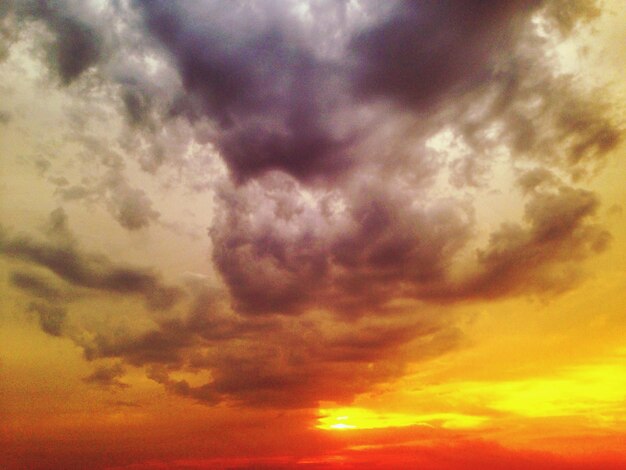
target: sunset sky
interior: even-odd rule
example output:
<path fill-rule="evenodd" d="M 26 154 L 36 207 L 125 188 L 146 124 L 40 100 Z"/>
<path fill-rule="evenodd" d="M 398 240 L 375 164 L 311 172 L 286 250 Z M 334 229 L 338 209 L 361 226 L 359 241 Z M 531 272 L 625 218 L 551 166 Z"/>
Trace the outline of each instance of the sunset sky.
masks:
<path fill-rule="evenodd" d="M 487 469 L 614 470 L 626 468 L 626 9 L 624 0 L 0 0 L 0 469 L 158 470 L 163 469 Z"/>

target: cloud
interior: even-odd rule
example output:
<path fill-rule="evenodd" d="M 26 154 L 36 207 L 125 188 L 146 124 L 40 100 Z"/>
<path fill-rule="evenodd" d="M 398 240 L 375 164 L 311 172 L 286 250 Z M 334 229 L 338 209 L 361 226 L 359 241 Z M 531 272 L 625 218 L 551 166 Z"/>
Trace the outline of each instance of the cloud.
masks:
<path fill-rule="evenodd" d="M 372 445 L 358 446 L 343 453 L 347 461 L 354 462 L 354 468 L 359 468 L 363 465 L 375 469 L 388 468 L 389 464 L 399 467 L 411 467 L 415 466 L 440 470 L 498 468 L 504 467 L 519 470 L 530 468 L 539 469 L 565 469 L 589 470 L 600 467 L 610 469 L 619 469 L 623 464 L 623 457 L 609 453 L 598 453 L 591 455 L 570 455 L 564 456 L 549 452 L 510 449 L 493 442 L 475 440 L 467 438 L 461 439 L 457 437 L 454 444 L 441 442 L 429 445 L 414 442 L 403 445 Z M 321 468 L 326 468 L 322 462 Z M 331 463 L 327 468 L 333 468 Z"/>
<path fill-rule="evenodd" d="M 320 307 L 348 316 L 384 314 L 389 301 L 398 298 L 443 302 L 536 293 L 561 292 L 579 280 L 581 272 L 575 266 L 581 260 L 605 250 L 611 237 L 606 230 L 593 222 L 599 202 L 592 192 L 563 185 L 546 170 L 523 173 L 520 184 L 527 196 L 523 223 L 507 222 L 493 232 L 487 245 L 476 250 L 461 274 L 456 269 L 473 238 L 475 219 L 471 206 L 448 200 L 419 202 L 408 193 L 396 194 L 383 182 L 371 183 L 351 193 L 334 194 L 344 205 L 339 212 L 328 211 L 328 198 L 314 202 L 300 195 L 297 182 L 287 180 L 279 185 L 274 178 L 265 186 L 260 183 L 236 190 L 237 197 L 227 192 L 222 193 L 220 211 L 211 231 L 214 260 L 231 291 L 238 311 L 248 314 L 299 314 L 309 308 Z"/>
<path fill-rule="evenodd" d="M 152 222 L 158 219 L 160 213 L 152 208 L 152 204 L 143 190 L 130 188 L 123 185 L 121 188 L 112 188 L 112 211 L 114 216 L 124 228 L 131 230 L 136 230 L 147 226 Z"/>
<path fill-rule="evenodd" d="M 499 53 L 510 49 L 518 37 L 520 28 L 541 2 L 535 1 L 518 1 L 506 2 L 471 0 L 457 1 L 413 1 L 397 2 L 391 13 L 381 21 L 356 35 L 351 41 L 350 48 L 355 60 L 354 78 L 359 95 L 364 97 L 375 96 L 391 97 L 400 105 L 421 108 L 432 106 L 445 99 L 452 99 L 488 80 Z"/>
<path fill-rule="evenodd" d="M 505 224 L 491 235 L 487 248 L 478 252 L 478 258 L 482 271 L 474 278 L 469 280 L 455 293 L 453 288 L 442 295 L 452 298 L 456 296 L 467 297 L 477 296 L 490 298 L 519 293 L 536 292 L 563 292 L 580 279 L 580 272 L 576 270 L 576 265 L 580 260 L 605 250 L 611 238 L 608 231 L 590 221 L 599 204 L 594 194 L 588 191 L 560 186 L 557 190 L 541 190 L 536 192 L 526 205 L 525 211 L 526 227 L 516 224 Z"/>
<path fill-rule="evenodd" d="M 124 172 L 125 165 L 122 157 L 117 152 L 104 148 L 102 143 L 89 138 L 78 138 L 80 144 L 92 153 L 91 157 L 95 156 L 99 157 L 105 170 L 99 179 L 89 184 L 70 185 L 66 178 L 52 180 L 56 187 L 55 193 L 64 201 L 82 201 L 89 204 L 102 203 L 117 222 L 126 229 L 132 231 L 143 229 L 158 221 L 161 213 L 153 208 L 153 203 L 144 190 L 136 187 L 131 184 Z"/>
<path fill-rule="evenodd" d="M 0 110 L 0 125 L 5 125 L 9 124 L 12 118 L 11 114 L 5 111 Z"/>
<path fill-rule="evenodd" d="M 145 369 L 148 376 L 172 393 L 208 404 L 237 403 L 255 407 L 313 407 L 319 399 L 347 402 L 356 394 L 367 391 L 376 384 L 401 375 L 408 357 L 401 353 L 410 349 L 414 360 L 437 356 L 460 346 L 462 338 L 458 330 L 448 324 L 446 315 L 433 316 L 427 312 L 418 314 L 414 311 L 395 312 L 395 316 L 378 320 L 363 318 L 344 326 L 329 315 L 306 314 L 299 317 L 244 317 L 229 310 L 222 295 L 213 291 L 199 290 L 186 313 L 173 319 L 156 320 L 159 326 L 130 331 L 96 328 L 88 334 L 70 338 L 83 349 L 87 360 L 115 359 Z"/>
<path fill-rule="evenodd" d="M 171 308 L 181 296 L 181 291 L 177 288 L 164 284 L 157 275 L 146 269 L 115 264 L 105 256 L 85 253 L 79 248 L 69 233 L 66 223 L 65 214 L 62 210 L 55 210 L 51 215 L 51 225 L 49 231 L 50 241 L 39 241 L 26 236 L 9 237 L 3 234 L 0 240 L 0 254 L 46 268 L 73 286 L 100 290 L 118 294 L 135 294 L 143 297 L 150 308 L 159 310 Z"/>
<path fill-rule="evenodd" d="M 57 287 L 53 285 L 46 279 L 40 276 L 26 272 L 19 271 L 11 273 L 10 280 L 11 284 L 20 289 L 35 297 L 50 301 L 58 300 L 62 298 L 62 292 Z"/>
<path fill-rule="evenodd" d="M 354 325 L 350 331 L 343 331 L 334 324 L 336 331 L 328 330 L 321 324 L 314 321 L 280 320 L 272 326 L 265 325 L 256 331 L 251 329 L 235 338 L 218 341 L 219 347 L 210 349 L 205 355 L 186 353 L 189 370 L 209 370 L 212 378 L 208 383 L 192 386 L 188 381 L 172 379 L 162 365 L 153 370 L 151 377 L 175 393 L 211 403 L 225 401 L 242 403 L 249 406 L 298 408 L 315 406 L 318 400 L 350 401 L 355 394 L 365 392 L 376 384 L 400 375 L 404 369 L 405 363 L 395 355 L 412 342 L 424 358 L 432 353 L 440 354 L 459 345 L 442 334 L 447 328 L 444 324 L 426 320 L 424 324 L 407 323 L 402 326 L 365 323 Z"/>
<path fill-rule="evenodd" d="M 250 10 L 238 3 L 224 9 L 220 2 L 206 2 L 202 8 L 183 2 L 137 1 L 149 30 L 167 51 L 179 72 L 187 95 L 186 106 L 190 115 L 200 113 L 209 117 L 216 127 L 211 137 L 237 180 L 245 180 L 272 169 L 281 169 L 305 179 L 317 175 L 338 173 L 350 165 L 350 158 L 348 154 L 352 133 L 334 125 L 332 118 L 333 110 L 341 101 L 340 83 L 336 74 L 337 64 L 327 63 L 316 56 L 299 32 L 288 26 L 287 21 L 294 19 L 292 12 L 285 12 L 265 2 Z"/>
<path fill-rule="evenodd" d="M 402 296 L 406 286 L 426 284 L 440 280 L 445 274 L 445 266 L 459 249 L 468 241 L 473 221 L 471 210 L 465 206 L 447 201 L 425 204 L 411 199 L 411 195 L 394 194 L 385 183 L 372 183 L 354 188 L 349 192 L 328 194 L 314 202 L 302 196 L 298 182 L 277 175 L 262 183 L 221 193 L 221 205 L 211 232 L 214 248 L 214 259 L 235 299 L 237 308 L 249 313 L 297 313 L 305 308 L 315 305 L 355 314 L 373 313 L 394 296 Z M 330 208 L 333 196 L 347 206 L 336 212 Z"/>
<path fill-rule="evenodd" d="M 166 284 L 157 273 L 84 251 L 69 230 L 63 210 L 53 212 L 45 240 L 4 234 L 0 239 L 0 253 L 46 269 L 74 287 L 142 297 L 151 310 L 171 310 L 167 317 L 152 315 L 150 325 L 114 328 L 84 326 L 89 335 L 69 334 L 90 360 L 111 359 L 143 368 L 170 392 L 211 404 L 227 401 L 256 406 L 307 407 L 322 399 L 344 401 L 402 373 L 408 359 L 421 360 L 459 347 L 463 336 L 444 306 L 454 302 L 562 292 L 581 278 L 580 262 L 606 248 L 611 235 L 595 221 L 600 198 L 584 187 L 621 142 L 622 130 L 601 99 L 585 90 L 575 77 L 556 70 L 548 51 L 552 41 L 565 37 L 599 14 L 595 1 L 494 1 L 294 2 L 148 1 L 114 2 L 106 6 L 57 0 L 53 2 L 25 2 L 16 8 L 21 21 L 42 23 L 49 34 L 41 36 L 48 63 L 66 87 L 93 70 L 107 105 L 123 114 L 120 135 L 99 137 L 78 125 L 67 138 L 94 166 L 96 175 L 50 177 L 60 201 L 102 205 L 121 226 L 134 232 L 160 220 L 159 199 L 131 180 L 129 168 L 137 167 L 158 181 L 161 167 L 192 176 L 175 180 L 185 190 L 211 192 L 211 260 L 224 285 L 181 288 Z M 515 185 L 509 196 L 524 205 L 522 219 L 508 219 L 485 235 L 477 206 L 497 185 L 493 175 L 503 163 L 514 168 Z M 52 302 L 62 295 L 43 279 L 22 270 L 12 274 L 12 284 L 34 297 Z M 48 334 L 65 335 L 63 307 L 40 303 L 33 306 Z M 123 365 L 97 370 L 88 381 L 117 384 Z M 116 26 L 106 33 L 95 19 L 100 15 Z M 449 150 L 432 144 L 449 135 Z M 39 169 L 53 174 L 55 163 L 45 162 Z M 190 379 L 189 374 L 210 375 L 210 380 Z M 84 110 L 74 120 L 88 119 Z"/>
<path fill-rule="evenodd" d="M 125 371 L 121 364 L 118 363 L 110 367 L 104 366 L 98 367 L 93 373 L 83 379 L 83 382 L 105 388 L 109 388 L 113 387 L 121 389 L 127 388 L 130 386 L 118 379 L 124 375 Z"/>
<path fill-rule="evenodd" d="M 43 331 L 50 335 L 59 337 L 63 335 L 63 329 L 67 313 L 65 308 L 59 306 L 38 302 L 32 302 L 28 308 L 29 311 L 37 313 L 40 325 Z"/>
<path fill-rule="evenodd" d="M 71 3 L 60 0 L 49 2 L 43 2 L 32 0 L 27 0 L 16 4 L 17 13 L 22 17 L 35 19 L 42 22 L 50 32 L 53 38 L 46 46 L 47 59 L 51 68 L 57 72 L 62 84 L 67 85 L 77 79 L 81 74 L 101 61 L 104 53 L 103 43 L 104 39 L 90 23 L 89 18 L 85 18 L 85 13 L 88 9 L 68 8 Z"/>
<path fill-rule="evenodd" d="M 10 48 L 15 36 L 15 29 L 11 21 L 10 15 L 13 5 L 11 0 L 8 0 L 0 4 L 0 62 L 4 61 L 8 57 Z M 3 124 L 7 124 L 4 120 L 0 120 Z M 4 112 L 2 116 L 6 117 L 7 116 Z"/>

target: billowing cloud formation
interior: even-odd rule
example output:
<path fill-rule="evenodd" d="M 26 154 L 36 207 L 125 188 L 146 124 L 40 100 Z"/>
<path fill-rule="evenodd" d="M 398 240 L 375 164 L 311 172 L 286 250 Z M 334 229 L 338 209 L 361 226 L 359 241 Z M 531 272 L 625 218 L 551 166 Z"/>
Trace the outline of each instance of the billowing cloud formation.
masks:
<path fill-rule="evenodd" d="M 434 105 L 446 97 L 457 96 L 490 80 L 499 54 L 510 52 L 529 16 L 542 3 L 535 0 L 523 0 L 506 2 L 471 0 L 449 1 L 426 1 L 398 2 L 387 17 L 370 28 L 358 33 L 351 41 L 351 51 L 356 56 L 355 77 L 359 94 L 388 96 L 398 101 L 400 105 L 421 108 Z"/>
<path fill-rule="evenodd" d="M 278 6 L 265 1 L 253 7 L 241 2 L 225 8 L 217 1 L 194 6 L 183 2 L 138 2 L 149 30 L 168 51 L 180 74 L 187 96 L 187 112 L 207 114 L 217 127 L 212 139 L 238 180 L 245 180 L 270 169 L 282 169 L 302 178 L 337 173 L 350 162 L 347 154 L 351 137 L 334 124 L 332 118 L 342 91 L 338 83 L 341 67 L 317 56 L 300 32 L 287 29 L 290 13 L 281 13 Z"/>
<path fill-rule="evenodd" d="M 443 281 L 446 266 L 454 255 L 468 241 L 472 223 L 472 210 L 461 204 L 442 201 L 429 206 L 408 196 L 390 193 L 390 188 L 374 183 L 357 187 L 334 202 L 332 194 L 311 205 L 292 189 L 297 183 L 287 181 L 282 185 L 269 183 L 269 189 L 261 185 L 238 191 L 234 194 L 222 193 L 223 213 L 219 214 L 213 229 L 214 258 L 241 309 L 249 313 L 280 311 L 284 313 L 296 313 L 303 308 L 317 306 L 357 313 L 373 312 L 392 297 L 407 295 L 412 289 Z M 350 206 L 339 209 L 341 201 L 349 201 Z"/>
<path fill-rule="evenodd" d="M 492 242 L 510 236 L 516 255 L 489 246 L 475 259 L 481 279 L 452 284 L 448 270 L 472 236 L 472 206 L 458 200 L 421 200 L 433 179 L 421 177 L 434 170 L 425 148 L 410 156 L 400 154 L 402 149 L 428 139 L 435 125 L 449 125 L 470 150 L 453 164 L 457 186 L 476 184 L 477 172 L 488 172 L 495 147 L 506 144 L 514 159 L 529 159 L 577 178 L 594 167 L 619 140 L 619 133 L 597 105 L 580 98 L 569 77 L 555 75 L 541 56 L 541 38 L 533 31 L 532 14 L 541 14 L 564 35 L 594 14 L 591 2 L 579 2 L 566 19 L 553 7 L 537 1 L 502 2 L 397 2 L 388 8 L 361 7 L 374 13 L 377 21 L 361 24 L 345 3 L 339 15 L 333 53 L 311 40 L 310 22 L 316 23 L 318 11 L 310 7 L 304 20 L 293 10 L 277 14 L 271 1 L 259 6 L 252 19 L 242 3 L 226 9 L 209 2 L 200 9 L 183 3 L 138 2 L 149 30 L 167 51 L 180 74 L 185 92 L 195 100 L 185 111 L 194 119 L 204 115 L 215 124 L 211 136 L 238 183 L 271 170 L 281 170 L 296 178 L 270 174 L 220 193 L 220 213 L 212 229 L 215 260 L 239 307 L 248 312 L 296 313 L 312 305 L 326 305 L 339 311 L 360 310 L 359 303 L 373 310 L 394 297 L 475 296 L 494 280 L 500 280 L 489 291 L 504 294 L 520 287 L 503 288 L 509 277 L 499 275 L 506 256 L 514 258 L 541 241 L 533 233 L 494 232 Z M 414 132 L 389 136 L 381 130 L 382 119 L 405 119 Z M 531 196 L 528 212 L 541 212 L 540 206 L 578 190 L 571 188 L 549 197 Z M 536 256 L 530 273 L 561 260 L 556 255 Z M 329 189 L 303 195 L 308 179 L 335 184 Z M 384 171 L 389 181 L 364 181 L 363 174 Z M 391 155 L 371 151 L 395 145 Z M 573 225 L 563 226 L 565 242 Z M 531 226 L 543 223 L 526 214 Z M 383 99 L 391 100 L 390 106 L 379 107 Z M 431 114 L 426 122 L 422 113 L 428 110 Z M 581 220 L 593 212 L 583 210 Z"/>
<path fill-rule="evenodd" d="M 166 285 L 154 271 L 127 266 L 82 250 L 69 233 L 63 211 L 54 212 L 47 240 L 3 235 L 0 246 L 2 254 L 45 269 L 76 288 L 141 296 L 149 308 L 143 329 L 90 327 L 88 336 L 77 333 L 70 313 L 57 298 L 64 295 L 30 272 L 13 272 L 12 284 L 40 301 L 31 306 L 50 335 L 66 334 L 82 347 L 88 360 L 117 360 L 146 369 L 149 376 L 172 392 L 209 403 L 232 400 L 258 406 L 312 406 L 320 399 L 344 400 L 402 372 L 407 361 L 397 354 L 409 351 L 413 361 L 455 348 L 462 339 L 452 317 L 431 311 L 451 302 L 563 291 L 580 279 L 579 261 L 605 249 L 611 236 L 594 220 L 600 201 L 585 185 L 620 142 L 621 130 L 600 100 L 592 99 L 574 77 L 555 69 L 546 52 L 551 40 L 565 37 L 599 14 L 593 0 L 559 1 L 408 0 L 388 2 L 188 1 L 22 2 L 9 9 L 24 24 L 44 25 L 41 38 L 47 61 L 66 89 L 104 87 L 127 122 L 113 151 L 88 134 L 71 136 L 103 169 L 99 176 L 71 184 L 65 175 L 49 176 L 61 203 L 80 200 L 103 205 L 120 225 L 130 231 L 148 227 L 161 216 L 146 190 L 132 185 L 126 172 L 131 162 L 152 177 L 163 167 L 194 174 L 186 189 L 212 192 L 211 259 L 225 286 L 190 285 L 185 289 Z M 494 221 L 485 234 L 476 201 L 490 191 L 491 176 L 504 168 L 522 217 Z M 99 369 L 87 382 L 118 385 L 124 367 Z M 107 17 L 116 27 L 105 32 L 97 17 Z M 187 374 L 211 375 L 198 386 Z M 212 158 L 224 163 L 227 175 L 214 170 Z M 51 172 L 47 159 L 40 171 Z"/>

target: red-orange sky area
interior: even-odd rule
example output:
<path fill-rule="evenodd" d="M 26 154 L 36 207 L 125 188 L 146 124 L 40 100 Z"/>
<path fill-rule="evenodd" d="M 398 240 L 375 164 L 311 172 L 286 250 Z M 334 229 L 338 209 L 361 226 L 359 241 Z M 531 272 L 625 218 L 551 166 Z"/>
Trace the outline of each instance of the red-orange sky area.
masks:
<path fill-rule="evenodd" d="M 626 167 L 624 163 L 626 119 L 626 9 L 620 0 L 0 0 L 0 466 L 1 470 L 302 468 L 321 469 L 626 469 Z"/>

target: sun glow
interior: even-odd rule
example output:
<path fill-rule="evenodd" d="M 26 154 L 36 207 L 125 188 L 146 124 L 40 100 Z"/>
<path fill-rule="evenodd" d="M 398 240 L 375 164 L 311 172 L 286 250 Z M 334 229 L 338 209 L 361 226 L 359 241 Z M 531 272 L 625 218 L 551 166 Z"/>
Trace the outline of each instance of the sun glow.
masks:
<path fill-rule="evenodd" d="M 437 429 L 460 430 L 480 429 L 487 425 L 496 425 L 503 419 L 509 419 L 514 416 L 532 418 L 582 418 L 597 426 L 616 426 L 623 429 L 624 419 L 623 391 L 626 387 L 626 368 L 622 365 L 623 353 L 619 352 L 605 363 L 584 365 L 569 368 L 561 373 L 550 377 L 498 382 L 458 382 L 434 388 L 430 394 L 420 393 L 414 397 L 413 403 L 422 403 L 435 412 L 418 414 L 410 412 L 389 412 L 363 407 L 347 407 L 333 408 L 331 402 L 319 410 L 317 429 L 341 431 L 410 427 L 419 426 Z M 410 410 L 412 401 L 405 401 L 406 409 Z M 445 403 L 455 403 L 454 409 L 450 409 Z"/>
<path fill-rule="evenodd" d="M 488 419 L 484 417 L 454 413 L 412 414 L 379 412 L 358 407 L 333 409 L 320 409 L 320 415 L 317 426 L 318 429 L 331 430 L 378 429 L 385 428 L 394 428 L 414 426 L 423 426 L 437 428 L 460 429 L 477 427 Z"/>

